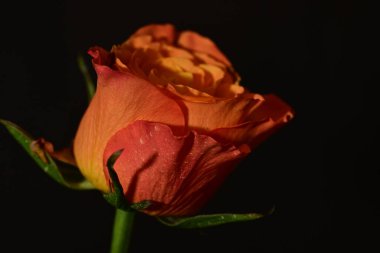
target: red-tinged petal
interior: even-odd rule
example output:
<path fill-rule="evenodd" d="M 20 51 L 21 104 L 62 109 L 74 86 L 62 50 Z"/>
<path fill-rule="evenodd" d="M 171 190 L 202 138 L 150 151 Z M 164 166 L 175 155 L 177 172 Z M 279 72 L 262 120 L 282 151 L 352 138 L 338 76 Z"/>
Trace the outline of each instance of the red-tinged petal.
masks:
<path fill-rule="evenodd" d="M 74 156 L 73 152 L 73 148 L 71 147 L 67 147 L 57 151 L 56 150 L 53 154 L 52 152 L 52 156 L 56 159 L 60 161 L 74 166 L 77 167 L 77 165 Z"/>
<path fill-rule="evenodd" d="M 93 47 L 88 50 L 88 54 L 93 58 L 91 62 L 95 65 L 101 65 L 110 66 L 113 64 L 114 60 L 114 55 L 110 53 L 101 47 L 95 46 L 97 47 Z"/>
<path fill-rule="evenodd" d="M 148 25 L 141 28 L 134 33 L 131 37 L 132 40 L 135 37 L 147 35 L 152 36 L 154 40 L 165 40 L 169 43 L 172 44 L 174 40 L 175 36 L 175 28 L 173 25 L 169 24 L 160 25 L 158 24 L 151 24 L 153 25 Z"/>
<path fill-rule="evenodd" d="M 164 123 L 170 125 L 180 133 L 185 125 L 185 118 L 179 105 L 175 101 L 165 94 L 165 91 L 127 72 L 120 72 L 102 64 L 107 63 L 110 56 L 104 53 L 104 49 L 94 48 L 89 52 L 93 57 L 94 66 L 98 76 L 98 83 L 96 92 L 80 124 L 74 143 L 74 152 L 77 163 L 82 173 L 94 186 L 103 191 L 107 192 L 109 188 L 104 176 L 102 164 L 103 154 L 106 144 L 112 135 L 132 122 L 139 120 L 144 120 Z"/>
<path fill-rule="evenodd" d="M 208 200 L 241 158 L 247 154 L 231 145 L 225 147 L 209 136 L 199 134 L 194 131 L 185 136 L 174 136 L 170 127 L 164 124 L 142 121 L 137 121 L 122 129 L 112 136 L 107 144 L 104 154 L 104 170 L 107 178 L 109 178 L 105 164 L 109 157 L 115 152 L 122 149 L 122 154 L 115 163 L 114 167 L 129 202 L 134 203 L 146 200 L 152 201 L 153 205 L 144 211 L 152 215 L 165 216 L 180 216 L 194 214 Z"/>
<path fill-rule="evenodd" d="M 223 128 L 216 129 L 211 132 L 212 136 L 219 140 L 227 143 L 244 144 L 248 144 L 253 149 L 279 128 L 289 121 L 294 115 L 293 111 L 288 105 L 275 95 L 264 95 L 264 102 L 260 104 L 257 108 L 250 113 L 249 117 L 250 121 L 244 123 L 239 125 Z"/>
<path fill-rule="evenodd" d="M 32 142 L 31 147 L 32 151 L 36 146 L 36 154 L 46 163 L 48 162 L 44 154 L 39 152 L 41 149 L 48 153 L 50 156 L 57 160 L 71 165 L 77 167 L 77 166 L 73 153 L 72 147 L 67 147 L 57 151 L 55 151 L 54 146 L 51 142 L 48 141 L 43 138 L 40 138 Z"/>
<path fill-rule="evenodd" d="M 230 62 L 227 58 L 218 48 L 213 41 L 208 38 L 201 35 L 195 32 L 189 31 L 185 31 L 180 34 L 180 35 L 178 39 L 178 45 L 186 49 L 194 51 L 198 53 L 204 53 L 223 63 L 227 66 L 231 66 Z"/>
<path fill-rule="evenodd" d="M 255 119 L 270 118 L 274 121 L 277 122 L 281 122 L 285 123 L 292 119 L 294 117 L 294 113 L 292 108 L 290 106 L 277 96 L 272 94 L 267 94 L 269 95 L 263 95 L 264 99 L 264 103 L 263 103 L 253 112 L 252 113 L 252 117 L 255 117 Z"/>

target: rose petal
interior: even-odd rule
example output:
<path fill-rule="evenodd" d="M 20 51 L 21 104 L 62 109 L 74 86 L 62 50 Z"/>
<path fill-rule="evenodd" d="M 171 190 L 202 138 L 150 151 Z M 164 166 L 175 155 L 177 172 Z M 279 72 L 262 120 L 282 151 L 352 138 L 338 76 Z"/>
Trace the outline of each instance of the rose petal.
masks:
<path fill-rule="evenodd" d="M 219 99 L 213 98 L 213 101 L 210 101 L 203 103 L 198 100 L 191 101 L 187 99 L 183 101 L 188 109 L 188 124 L 190 128 L 196 129 L 202 132 L 208 132 L 218 128 L 236 126 L 251 120 L 251 114 L 264 100 L 262 96 L 257 94 L 248 94 L 250 95 L 229 99 Z"/>
<path fill-rule="evenodd" d="M 73 148 L 71 147 L 66 147 L 51 154 L 54 158 L 60 161 L 71 165 L 77 167 L 77 164 L 75 160 L 73 152 Z"/>
<path fill-rule="evenodd" d="M 170 45 L 164 44 L 162 45 L 161 46 L 161 53 L 162 53 L 164 57 L 179 57 L 187 59 L 194 60 L 194 55 L 192 54 L 188 51 L 184 49 L 175 47 Z"/>
<path fill-rule="evenodd" d="M 236 164 L 245 154 L 233 146 L 223 146 L 212 138 L 192 131 L 188 135 L 180 137 L 173 135 L 172 130 L 167 125 L 142 121 L 138 121 L 118 131 L 108 142 L 104 153 L 104 165 L 106 177 L 110 177 L 105 166 L 107 159 L 115 152 L 124 149 L 114 166 L 129 202 L 134 203 L 146 200 L 152 201 L 153 205 L 144 211 L 150 214 L 162 216 L 179 216 L 193 214 L 207 201 L 232 170 Z"/>
<path fill-rule="evenodd" d="M 215 101 L 215 98 L 206 93 L 200 91 L 184 85 L 169 84 L 165 87 L 171 92 L 182 99 L 185 100 L 204 103 L 211 102 Z"/>
<path fill-rule="evenodd" d="M 55 151 L 53 143 L 52 143 L 48 141 L 43 138 L 40 138 L 34 141 L 33 141 L 31 149 L 33 150 L 33 146 L 37 146 L 39 148 L 35 149 L 38 151 L 42 149 L 46 152 L 52 157 L 57 160 L 71 165 L 77 167 L 77 166 L 73 153 L 72 147 L 66 147 L 57 151 Z M 37 156 L 38 154 L 42 160 L 46 163 L 48 162 L 46 159 L 45 155 L 37 152 Z"/>
<path fill-rule="evenodd" d="M 148 25 L 141 28 L 134 33 L 130 38 L 133 38 L 139 36 L 148 35 L 152 36 L 154 40 L 165 40 L 169 43 L 172 44 L 174 40 L 175 36 L 175 28 L 173 25 L 169 24 L 160 25 L 158 24 L 151 24 L 153 25 Z"/>
<path fill-rule="evenodd" d="M 210 56 L 223 63 L 227 66 L 231 66 L 230 62 L 227 58 L 218 48 L 214 43 L 213 41 L 206 37 L 202 36 L 199 34 L 195 32 L 189 31 L 185 31 L 180 34 L 180 35 L 178 39 L 178 45 L 184 48 L 198 52 L 207 54 Z"/>
<path fill-rule="evenodd" d="M 113 134 L 130 123 L 139 120 L 145 120 L 164 123 L 171 125 L 178 132 L 183 133 L 183 128 L 185 125 L 185 119 L 180 106 L 172 99 L 164 93 L 165 91 L 127 72 L 120 72 L 102 64 L 109 62 L 110 55 L 105 54 L 103 49 L 98 48 L 92 48 L 89 53 L 94 57 L 93 63 L 98 76 L 98 83 L 96 93 L 80 124 L 74 143 L 74 152 L 79 167 L 84 175 L 98 188 L 104 191 L 108 191 L 108 186 L 104 177 L 102 163 L 103 152 L 107 142 Z"/>
<path fill-rule="evenodd" d="M 140 49 L 146 49 L 150 47 L 155 47 L 154 44 L 160 45 L 159 41 L 165 41 L 170 44 L 172 44 L 174 40 L 175 36 L 175 30 L 174 26 L 169 24 L 163 25 L 151 25 L 145 26 L 136 31 L 134 34 L 120 45 L 113 46 L 111 52 L 115 54 L 117 58 L 118 58 L 125 64 L 129 66 L 133 52 Z M 143 56 L 145 62 L 149 62 L 149 58 Z M 137 69 L 131 68 L 136 71 Z"/>
<path fill-rule="evenodd" d="M 89 55 L 92 56 L 92 63 L 96 65 L 100 65 L 111 66 L 114 61 L 114 55 L 110 53 L 101 47 L 96 46 L 89 49 L 88 52 Z"/>
<path fill-rule="evenodd" d="M 223 128 L 219 128 L 212 131 L 211 135 L 218 140 L 228 143 L 243 144 L 248 144 L 253 149 L 262 142 L 280 127 L 290 120 L 294 115 L 293 111 L 288 105 L 275 95 L 264 95 L 264 101 L 254 110 L 249 114 L 250 121 L 244 123 L 239 125 Z"/>
<path fill-rule="evenodd" d="M 223 68 L 226 68 L 226 65 L 223 63 L 216 60 L 208 55 L 209 54 L 198 52 L 193 52 L 194 57 L 199 61 L 199 62 L 216 66 Z"/>

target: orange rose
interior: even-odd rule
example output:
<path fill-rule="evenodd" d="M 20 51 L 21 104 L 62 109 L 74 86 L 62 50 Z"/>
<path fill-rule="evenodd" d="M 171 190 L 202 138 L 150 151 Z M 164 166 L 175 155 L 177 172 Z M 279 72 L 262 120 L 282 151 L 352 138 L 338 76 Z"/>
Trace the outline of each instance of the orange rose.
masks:
<path fill-rule="evenodd" d="M 188 31 L 177 33 L 172 25 L 150 25 L 140 29 L 121 45 L 114 46 L 110 53 L 99 47 L 89 49 L 98 78 L 97 91 L 80 124 L 74 143 L 74 152 L 77 163 L 82 173 L 99 189 L 105 192 L 110 192 L 109 176 L 105 164 L 109 157 L 118 150 L 124 150 L 115 164 L 115 168 L 127 199 L 132 203 L 148 200 L 155 204 L 143 211 L 152 215 L 173 216 L 189 215 L 195 213 L 211 196 L 240 160 L 277 128 L 285 123 L 293 116 L 291 108 L 274 95 L 262 95 L 251 93 L 239 84 L 239 76 L 233 69 L 229 61 L 211 40 L 196 33 Z"/>

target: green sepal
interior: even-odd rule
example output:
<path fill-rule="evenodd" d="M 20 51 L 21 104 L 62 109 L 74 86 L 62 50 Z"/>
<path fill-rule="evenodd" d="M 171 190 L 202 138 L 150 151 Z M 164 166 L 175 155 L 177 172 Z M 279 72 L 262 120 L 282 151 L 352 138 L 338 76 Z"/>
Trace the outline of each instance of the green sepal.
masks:
<path fill-rule="evenodd" d="M 77 57 L 77 63 L 80 70 L 85 80 L 87 93 L 88 98 L 88 102 L 90 102 L 95 93 L 95 85 L 88 70 L 88 68 L 82 55 L 80 53 Z"/>
<path fill-rule="evenodd" d="M 83 177 L 79 170 L 73 166 L 66 164 L 60 163 L 58 167 L 55 161 L 47 152 L 37 145 L 31 147 L 36 140 L 32 137 L 24 130 L 15 124 L 9 121 L 0 119 L 0 122 L 23 148 L 29 155 L 39 166 L 42 170 L 58 183 L 71 189 L 80 190 L 87 190 L 94 189 L 93 185 Z"/>
<path fill-rule="evenodd" d="M 167 226 L 185 229 L 203 228 L 212 227 L 229 223 L 249 221 L 255 220 L 261 218 L 265 216 L 264 214 L 255 213 L 237 214 L 231 214 L 227 213 L 225 214 L 218 214 L 200 215 L 189 217 L 157 217 L 158 221 L 162 223 Z"/>
<path fill-rule="evenodd" d="M 138 210 L 143 210 L 147 208 L 152 205 L 152 202 L 148 200 L 143 200 L 143 201 L 136 203 L 131 204 L 130 207 L 135 210 L 140 211 Z"/>
<path fill-rule="evenodd" d="M 124 150 L 118 150 L 110 156 L 110 157 L 107 161 L 107 169 L 109 174 L 111 186 L 111 193 L 104 193 L 103 195 L 107 202 L 115 207 L 126 211 L 137 210 L 137 211 L 147 209 L 152 203 L 148 200 L 144 200 L 140 202 L 136 203 L 130 203 L 124 195 L 122 186 L 120 182 L 117 174 L 114 169 L 114 165 L 116 161 Z"/>

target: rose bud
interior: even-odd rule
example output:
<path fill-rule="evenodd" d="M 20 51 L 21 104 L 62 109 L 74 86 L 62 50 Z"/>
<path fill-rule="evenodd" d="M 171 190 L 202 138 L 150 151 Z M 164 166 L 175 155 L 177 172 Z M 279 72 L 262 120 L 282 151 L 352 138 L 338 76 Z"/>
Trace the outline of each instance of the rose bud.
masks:
<path fill-rule="evenodd" d="M 113 46 L 110 52 L 98 47 L 90 48 L 89 53 L 93 58 L 92 62 L 98 76 L 96 93 L 82 119 L 74 141 L 74 152 L 77 164 L 85 177 L 96 187 L 104 192 L 110 192 L 110 179 L 106 164 L 111 155 L 119 150 L 123 150 L 114 166 L 125 195 L 130 204 L 148 200 L 154 203 L 143 211 L 151 215 L 164 216 L 186 216 L 196 213 L 214 193 L 220 185 L 242 159 L 254 148 L 277 129 L 293 117 L 292 109 L 276 96 L 251 93 L 239 84 L 240 79 L 230 62 L 211 40 L 194 32 L 186 31 L 178 33 L 172 25 L 149 25 L 140 29 L 122 44 Z"/>

